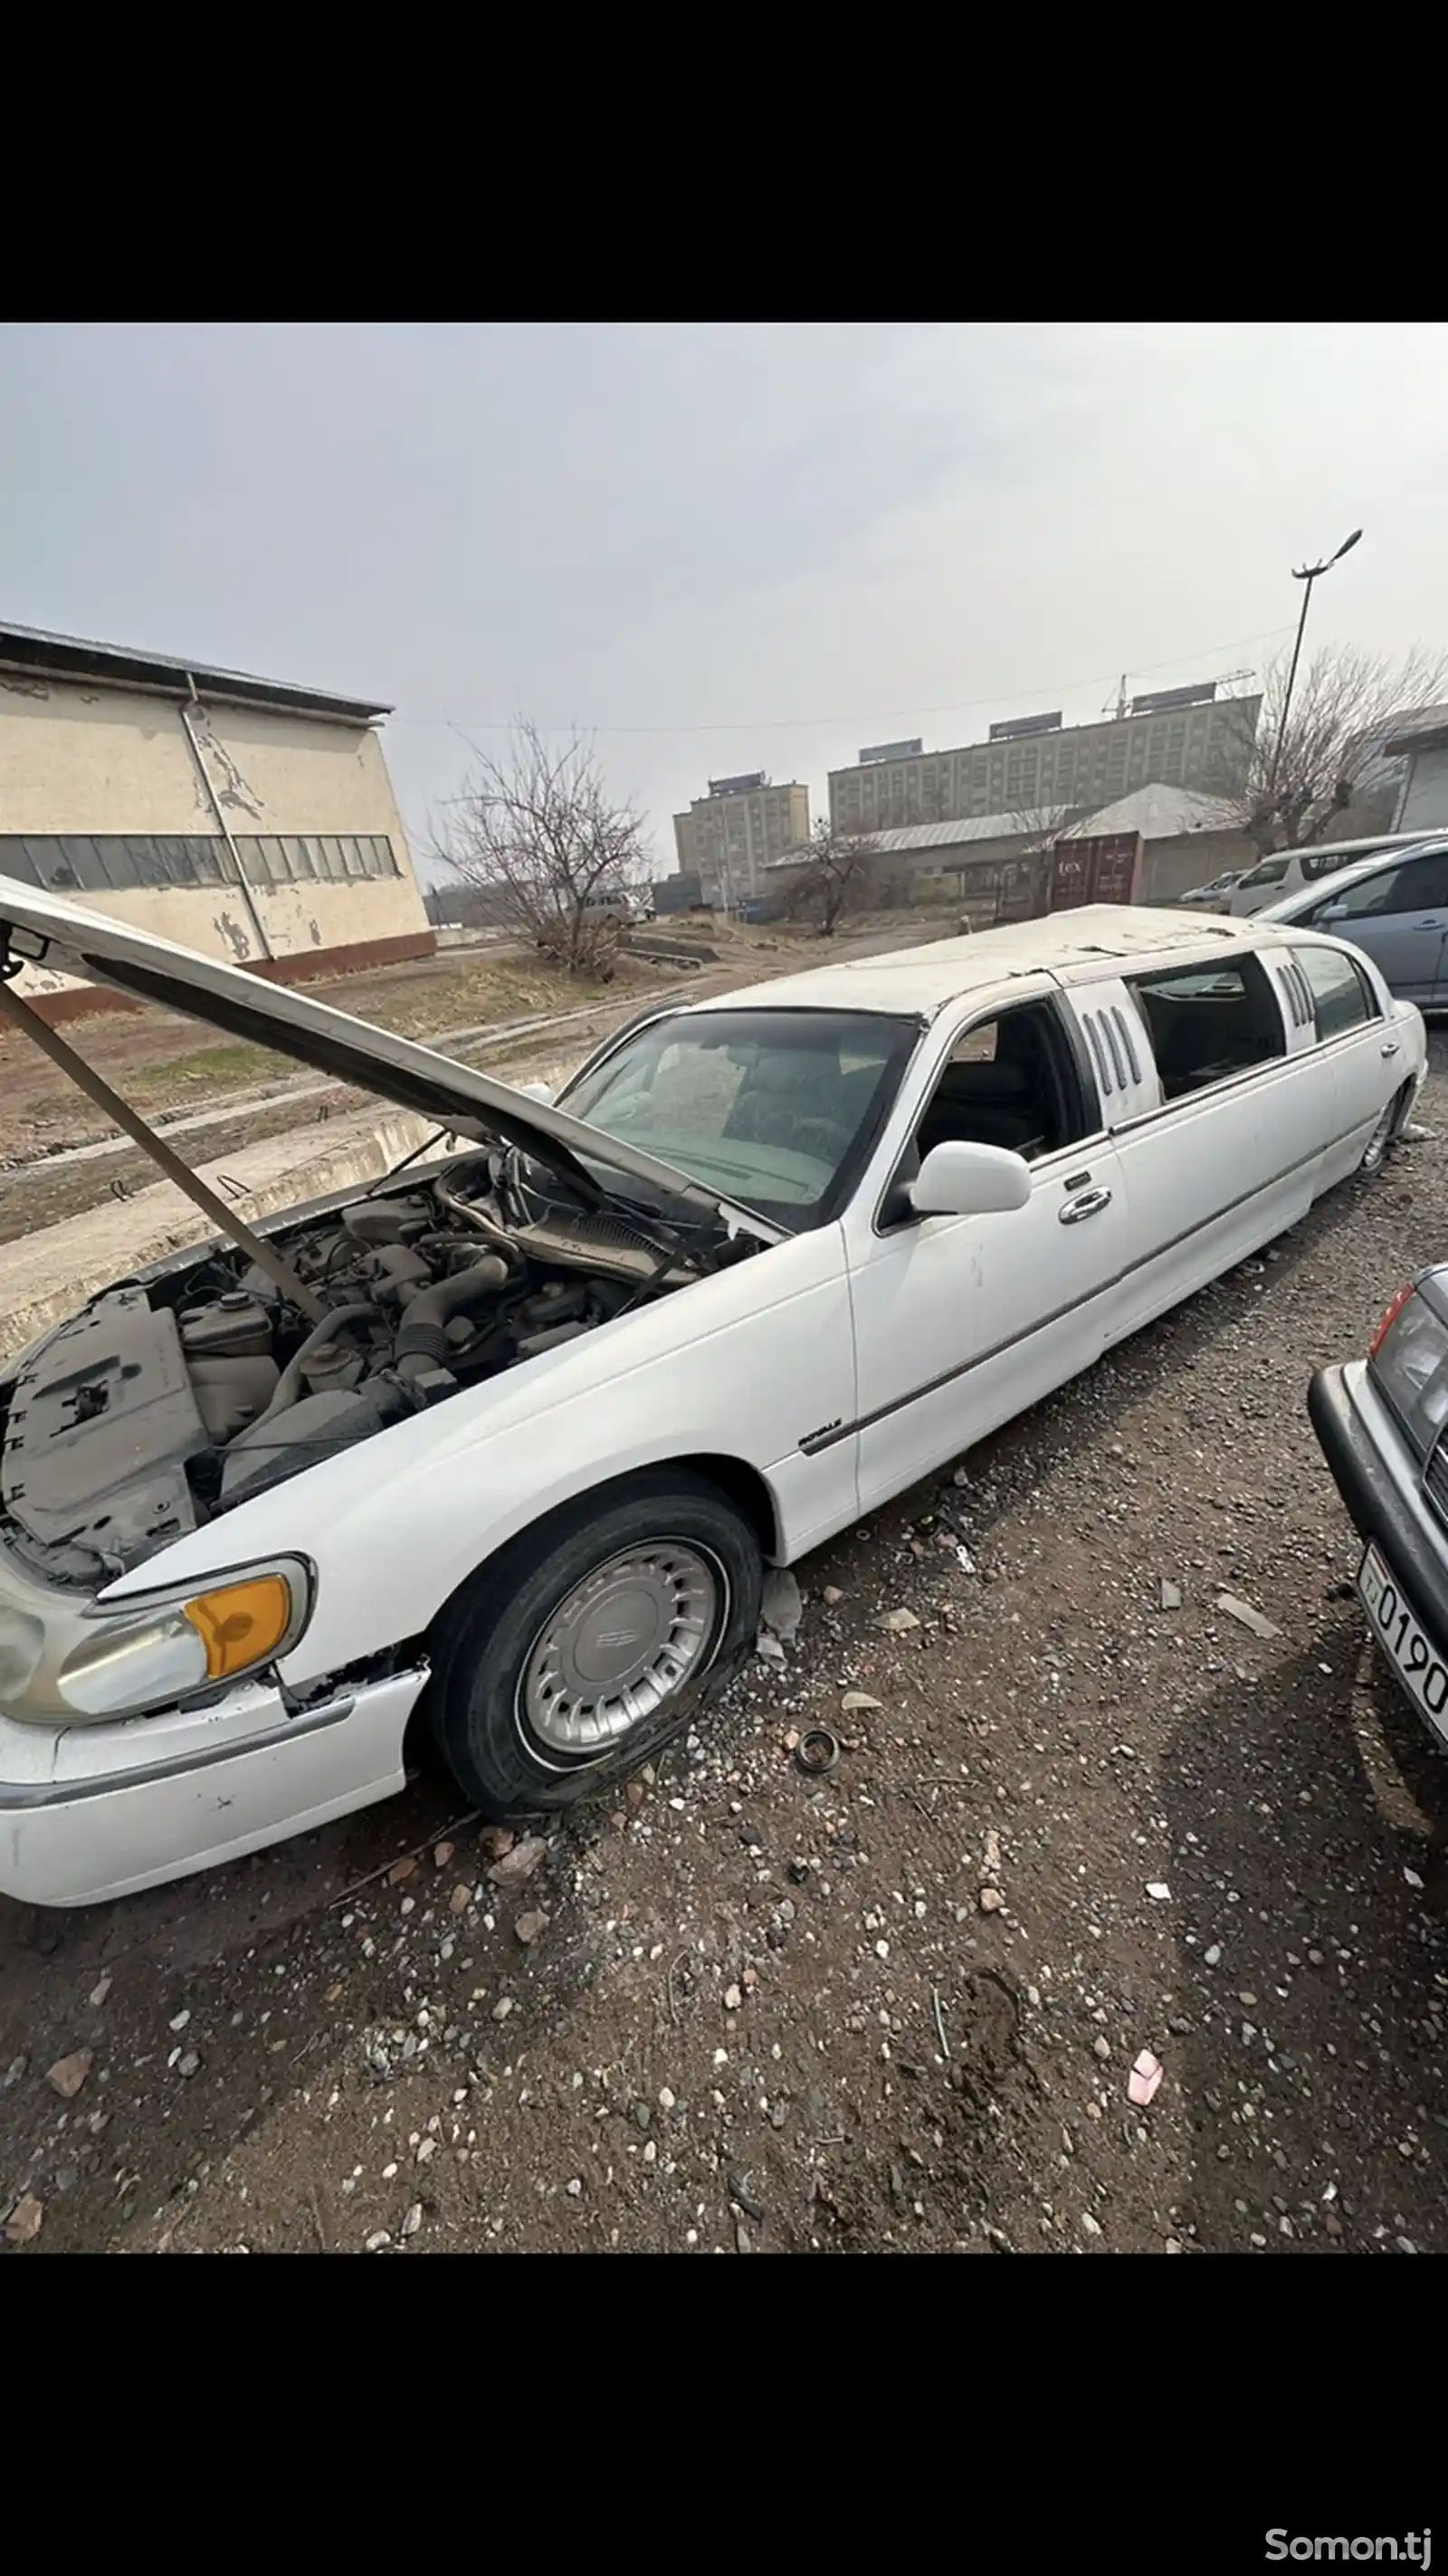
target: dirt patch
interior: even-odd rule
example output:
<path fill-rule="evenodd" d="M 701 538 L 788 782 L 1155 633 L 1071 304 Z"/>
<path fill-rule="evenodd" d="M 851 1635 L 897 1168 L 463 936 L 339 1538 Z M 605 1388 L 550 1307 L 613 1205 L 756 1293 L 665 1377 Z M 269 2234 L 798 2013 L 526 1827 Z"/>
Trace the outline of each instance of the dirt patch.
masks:
<path fill-rule="evenodd" d="M 29 2249 L 466 2249 L 1448 2250 L 1438 2166 L 1445 2098 L 1444 1767 L 1370 1652 L 1348 1584 L 1357 1552 L 1303 1410 L 1311 1368 L 1361 1347 L 1394 1285 L 1441 1252 L 1447 1048 L 1436 1038 L 1424 1141 L 1402 1148 L 1378 1185 L 1349 1184 L 1289 1236 L 971 1455 L 804 1564 L 801 1636 L 784 1667 L 757 1660 L 705 1730 L 607 1811 L 558 1836 L 522 1888 L 494 1885 L 495 1854 L 431 1773 L 393 1804 L 225 1871 L 79 1915 L 0 1907 L 0 2207 L 43 2206 Z M 794 1737 L 823 1722 L 843 1740 L 827 1778 L 801 1772 Z M 1222 1589 L 1249 1598 L 1282 1632 L 1259 1640 L 1218 1609 Z M 1128 2070 L 1144 2048 L 1166 2068 L 1149 2110 L 1128 2101 Z M 87 2050 L 94 2063 L 67 2099 L 46 2070 Z M 893 1636 L 879 1617 L 904 1606 L 920 1624 Z"/>

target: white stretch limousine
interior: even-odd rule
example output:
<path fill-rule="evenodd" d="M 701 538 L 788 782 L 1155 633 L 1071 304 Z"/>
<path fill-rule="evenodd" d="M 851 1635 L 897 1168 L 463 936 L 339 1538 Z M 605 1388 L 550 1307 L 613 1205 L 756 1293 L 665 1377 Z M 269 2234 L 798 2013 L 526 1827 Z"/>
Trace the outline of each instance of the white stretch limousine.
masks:
<path fill-rule="evenodd" d="M 41 1903 L 82 1903 L 200 1868 L 355 1809 L 402 1786 L 408 1722 L 427 1723 L 469 1801 L 501 1818 L 560 1807 L 647 1758 L 753 1643 L 765 1562 L 788 1563 L 962 1450 L 1301 1217 L 1325 1188 L 1380 1162 L 1424 1075 L 1424 1023 L 1363 957 L 1328 937 L 1243 922 L 1100 906 L 654 1011 L 601 1046 L 553 1105 L 311 999 L 0 879 L 0 967 L 24 955 L 182 1011 L 435 1119 L 440 1151 L 389 1178 L 197 1249 L 102 1293 L 12 1364 L 0 1395 L 0 1890 Z M 22 1002 L 0 984 L 4 1016 L 38 1034 Z"/>

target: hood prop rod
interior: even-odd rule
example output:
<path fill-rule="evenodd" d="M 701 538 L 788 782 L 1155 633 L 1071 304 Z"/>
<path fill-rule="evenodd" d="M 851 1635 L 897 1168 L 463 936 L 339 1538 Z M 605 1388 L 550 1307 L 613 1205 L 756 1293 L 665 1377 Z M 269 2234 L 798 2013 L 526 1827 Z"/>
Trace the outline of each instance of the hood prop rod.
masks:
<path fill-rule="evenodd" d="M 330 1312 L 282 1255 L 243 1222 L 108 1083 L 6 981 L 0 981 L 0 1013 L 26 1034 L 158 1167 L 198 1208 L 220 1232 L 234 1242 L 273 1281 L 284 1297 L 314 1321 L 322 1321 Z"/>

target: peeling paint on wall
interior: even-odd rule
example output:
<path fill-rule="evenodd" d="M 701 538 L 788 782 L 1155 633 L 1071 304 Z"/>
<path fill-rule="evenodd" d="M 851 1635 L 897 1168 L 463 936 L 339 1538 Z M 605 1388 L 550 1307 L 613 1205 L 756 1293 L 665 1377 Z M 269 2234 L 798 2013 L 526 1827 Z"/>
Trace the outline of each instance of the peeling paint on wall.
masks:
<path fill-rule="evenodd" d="M 214 927 L 220 940 L 229 947 L 236 962 L 246 962 L 250 957 L 252 944 L 246 928 L 229 913 L 223 911 L 214 916 Z"/>
<path fill-rule="evenodd" d="M 257 820 L 265 819 L 265 804 L 249 785 L 232 755 L 217 739 L 205 711 L 197 707 L 191 715 L 204 754 L 210 754 L 221 774 L 221 783 L 216 793 L 221 804 L 243 812 Z"/>

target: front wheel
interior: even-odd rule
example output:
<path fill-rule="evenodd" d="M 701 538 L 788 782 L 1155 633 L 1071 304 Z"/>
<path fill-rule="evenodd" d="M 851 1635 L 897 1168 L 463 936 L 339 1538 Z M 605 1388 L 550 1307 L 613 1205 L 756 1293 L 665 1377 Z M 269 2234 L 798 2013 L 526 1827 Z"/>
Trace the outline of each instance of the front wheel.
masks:
<path fill-rule="evenodd" d="M 635 1477 L 611 1497 L 584 1497 L 514 1543 L 461 1594 L 440 1625 L 428 1702 L 434 1735 L 464 1794 L 497 1820 L 566 1807 L 615 1784 L 685 1728 L 705 1686 L 721 1687 L 757 1634 L 763 1568 L 758 1538 L 741 1513 L 715 1486 L 680 1469 Z"/>

